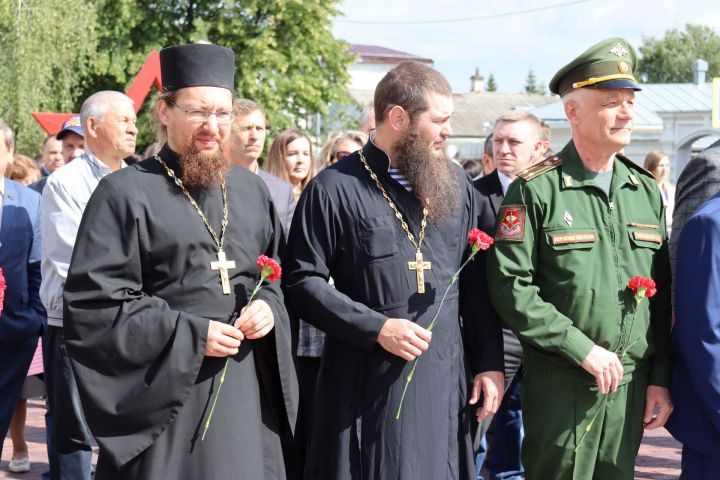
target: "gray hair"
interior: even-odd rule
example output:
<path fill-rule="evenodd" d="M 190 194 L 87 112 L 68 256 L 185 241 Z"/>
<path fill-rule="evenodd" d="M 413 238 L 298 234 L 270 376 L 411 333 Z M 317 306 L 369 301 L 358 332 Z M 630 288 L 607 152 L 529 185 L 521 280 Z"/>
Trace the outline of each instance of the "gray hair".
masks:
<path fill-rule="evenodd" d="M 134 105 L 134 101 L 129 97 L 121 92 L 107 90 L 94 93 L 83 102 L 80 113 L 81 124 L 84 131 L 87 120 L 91 117 L 101 121 L 113 101 L 118 102 L 123 101 L 127 101 Z"/>
<path fill-rule="evenodd" d="M 0 118 L 0 130 L 3 134 L 6 148 L 9 151 L 14 148 L 14 134 L 11 128 Z"/>

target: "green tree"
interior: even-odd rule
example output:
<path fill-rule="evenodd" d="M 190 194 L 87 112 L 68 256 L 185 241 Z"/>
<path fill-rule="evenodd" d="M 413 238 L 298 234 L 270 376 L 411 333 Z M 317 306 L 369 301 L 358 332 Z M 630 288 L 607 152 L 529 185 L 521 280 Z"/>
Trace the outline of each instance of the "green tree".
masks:
<path fill-rule="evenodd" d="M 702 25 L 687 24 L 684 32 L 677 29 L 668 30 L 662 38 L 644 37 L 640 48 L 641 56 L 636 74 L 646 82 L 659 83 L 688 83 L 693 81 L 691 65 L 694 60 L 701 59 L 707 61 L 709 65 L 708 78 L 720 76 L 720 34 L 710 27 Z"/>
<path fill-rule="evenodd" d="M 299 119 L 309 119 L 317 113 L 326 115 L 328 104 L 346 101 L 347 66 L 352 60 L 347 44 L 334 38 L 331 32 L 331 19 L 339 13 L 336 7 L 338 0 L 279 0 L 270 2 L 263 0 L 168 0 L 161 2 L 137 2 L 130 0 L 96 0 L 98 7 L 98 54 L 85 94 L 105 88 L 126 89 L 152 49 L 159 50 L 166 46 L 203 40 L 233 48 L 236 54 L 236 95 L 256 100 L 263 105 L 272 126 L 275 130 L 298 124 Z M 139 124 L 144 133 L 138 144 L 149 144 L 149 113 L 140 116 Z"/>
<path fill-rule="evenodd" d="M 530 94 L 534 94 L 545 95 L 545 85 L 539 84 L 534 73 L 532 69 L 530 69 L 526 78 L 525 82 L 525 86 L 524 88 L 526 93 Z"/>
<path fill-rule="evenodd" d="M 494 76 L 491 72 L 488 78 L 486 90 L 489 92 L 496 92 L 497 90 L 497 86 L 496 81 Z"/>
<path fill-rule="evenodd" d="M 84 2 L 68 2 L 64 0 L 26 0 L 18 1 L 0 0 L 0 57 L 3 63 L 0 73 L 0 102 L 3 118 L 16 132 L 16 152 L 33 156 L 39 152 L 45 133 L 31 116 L 31 112 L 42 111 L 58 112 L 74 110 L 80 97 L 83 84 L 83 73 L 92 61 L 96 47 L 95 32 L 95 9 Z"/>

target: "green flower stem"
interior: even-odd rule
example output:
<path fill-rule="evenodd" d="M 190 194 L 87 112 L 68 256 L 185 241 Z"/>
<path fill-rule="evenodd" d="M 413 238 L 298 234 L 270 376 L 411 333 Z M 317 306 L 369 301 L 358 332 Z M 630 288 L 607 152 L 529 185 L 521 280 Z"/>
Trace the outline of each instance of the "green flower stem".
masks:
<path fill-rule="evenodd" d="M 471 261 L 479 250 L 479 248 L 474 244 L 472 248 L 472 252 L 451 278 L 451 281 L 445 291 L 438 308 L 435 314 L 427 328 L 428 331 L 432 331 L 435 326 L 441 309 L 450 289 L 458 279 L 461 272 L 467 264 Z M 405 382 L 396 414 L 395 420 L 399 420 L 405 396 L 409 385 L 414 375 L 419 357 L 416 357 L 413 363 L 411 370 L 407 376 Z"/>
<path fill-rule="evenodd" d="M 591 419 L 585 428 L 574 450 L 576 453 L 581 446 L 587 434 L 591 429 L 594 422 L 608 400 L 609 394 L 603 394 L 602 400 Z M 644 294 L 644 290 L 640 296 L 635 296 L 636 302 L 631 324 L 629 334 L 625 340 L 626 341 L 631 339 L 637 313 L 638 306 Z M 619 348 L 620 357 L 621 363 L 629 349 L 637 342 L 637 340 L 627 345 Z M 621 345 L 623 343 L 621 339 Z"/>
<path fill-rule="evenodd" d="M 209 414 L 204 426 L 203 433 L 201 437 L 201 441 L 204 441 L 213 417 L 215 409 L 225 378 L 229 363 L 230 358 L 229 355 L 226 359 L 219 381 L 218 389 L 213 400 Z M 261 273 L 261 277 L 256 284 L 247 303 L 249 305 L 258 291 L 262 288 L 262 283 L 266 277 Z"/>

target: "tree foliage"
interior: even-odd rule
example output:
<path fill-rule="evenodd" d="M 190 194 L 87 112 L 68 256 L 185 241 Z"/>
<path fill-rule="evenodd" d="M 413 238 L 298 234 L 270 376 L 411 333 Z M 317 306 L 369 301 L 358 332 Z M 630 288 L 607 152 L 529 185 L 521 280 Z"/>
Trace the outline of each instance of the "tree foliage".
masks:
<path fill-rule="evenodd" d="M 95 35 L 95 13 L 82 2 L 67 2 L 63 0 L 0 0 L 0 56 L 2 63 L 0 70 L 0 104 L 3 110 L 0 114 L 16 133 L 16 152 L 33 156 L 39 152 L 45 133 L 31 116 L 33 111 L 72 111 L 81 95 L 84 75 L 93 60 L 96 46 Z"/>
<path fill-rule="evenodd" d="M 693 75 L 691 67 L 692 62 L 699 59 L 707 61 L 709 65 L 708 78 L 720 76 L 720 35 L 710 27 L 702 25 L 687 24 L 684 32 L 677 29 L 668 30 L 662 38 L 644 37 L 640 48 L 641 56 L 638 66 L 638 76 L 646 82 L 659 83 L 688 83 L 693 81 Z"/>
<path fill-rule="evenodd" d="M 199 41 L 207 41 L 232 48 L 236 54 L 236 95 L 258 101 L 265 109 L 272 126 L 276 129 L 297 125 L 298 120 L 317 113 L 326 114 L 329 103 L 346 101 L 347 66 L 352 61 L 347 44 L 334 38 L 331 32 L 331 18 L 339 13 L 335 6 L 338 0 L 278 0 L 270 2 L 263 0 L 232 1 L 228 0 L 169 0 L 142 2 L 127 0 L 97 0 L 98 21 L 101 26 L 98 37 L 98 56 L 85 94 L 105 88 L 126 89 L 152 49 L 159 50 L 166 46 Z M 146 118 L 141 118 L 141 127 L 148 123 Z M 138 143 L 149 143 L 147 138 Z"/>
<path fill-rule="evenodd" d="M 524 88 L 526 93 L 530 94 L 534 94 L 545 95 L 545 87 L 543 84 L 539 84 L 535 75 L 532 69 L 530 69 L 526 78 Z"/>
<path fill-rule="evenodd" d="M 486 90 L 489 92 L 496 92 L 497 90 L 497 86 L 496 81 L 494 76 L 491 72 L 488 78 Z"/>

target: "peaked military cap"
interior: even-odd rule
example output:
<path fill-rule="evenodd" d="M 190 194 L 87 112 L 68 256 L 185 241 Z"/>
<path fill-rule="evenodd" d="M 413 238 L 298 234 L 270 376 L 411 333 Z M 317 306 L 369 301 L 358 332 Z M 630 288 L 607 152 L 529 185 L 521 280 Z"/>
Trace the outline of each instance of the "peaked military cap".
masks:
<path fill-rule="evenodd" d="M 161 75 L 164 91 L 173 91 L 188 87 L 199 86 L 219 87 L 234 91 L 235 55 L 231 49 L 218 45 L 206 43 L 180 45 L 164 48 L 160 53 Z"/>
<path fill-rule="evenodd" d="M 552 79 L 549 85 L 550 91 L 561 96 L 575 89 L 582 88 L 612 89 L 625 88 L 630 88 L 637 91 L 641 90 L 633 73 L 637 64 L 637 56 L 635 50 L 625 39 L 616 37 L 604 40 L 591 47 L 558 71 Z"/>

